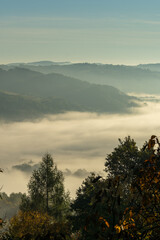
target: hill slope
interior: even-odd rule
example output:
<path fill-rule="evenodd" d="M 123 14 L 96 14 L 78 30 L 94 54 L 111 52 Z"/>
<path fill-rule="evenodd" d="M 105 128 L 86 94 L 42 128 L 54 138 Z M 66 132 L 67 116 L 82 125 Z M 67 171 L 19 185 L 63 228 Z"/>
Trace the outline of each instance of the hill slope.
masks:
<path fill-rule="evenodd" d="M 100 85 L 92 84 L 58 74 L 48 74 L 46 75 L 36 72 L 25 69 L 16 68 L 8 71 L 0 70 L 0 89 L 3 93 L 0 94 L 1 110 L 4 114 L 4 107 L 9 112 L 12 108 L 15 114 L 18 110 L 21 116 L 25 110 L 35 115 L 50 113 L 55 113 L 65 111 L 84 111 L 101 112 L 118 113 L 125 112 L 129 111 L 130 107 L 138 106 L 134 102 L 135 99 L 123 93 L 117 89 L 113 87 L 105 85 L 105 86 Z M 11 94 L 7 94 L 3 92 L 5 91 L 18 94 L 17 95 Z"/>
<path fill-rule="evenodd" d="M 113 65 L 105 65 L 82 63 L 77 64 L 63 65 L 52 65 L 44 66 L 40 65 L 35 66 L 35 65 L 20 64 L 19 66 L 46 74 L 51 73 L 58 73 L 63 74 L 70 77 L 81 79 L 88 82 L 98 84 L 105 84 L 113 86 L 125 92 L 148 93 L 152 94 L 153 93 L 159 93 L 160 83 L 160 73 L 158 72 L 150 71 L 146 66 L 146 69 L 142 69 L 141 67 L 135 66 Z M 5 67 L 8 68 L 8 66 Z"/>
<path fill-rule="evenodd" d="M 26 96 L 19 95 L 12 93 L 0 92 L 0 119 L 2 120 L 13 121 L 18 121 L 34 119 L 42 117 L 47 114 L 53 114 L 60 113 L 66 111 L 81 111 L 86 110 L 81 107 L 74 104 L 72 104 L 63 99 L 57 98 L 46 98 L 46 99 L 30 97 Z"/>

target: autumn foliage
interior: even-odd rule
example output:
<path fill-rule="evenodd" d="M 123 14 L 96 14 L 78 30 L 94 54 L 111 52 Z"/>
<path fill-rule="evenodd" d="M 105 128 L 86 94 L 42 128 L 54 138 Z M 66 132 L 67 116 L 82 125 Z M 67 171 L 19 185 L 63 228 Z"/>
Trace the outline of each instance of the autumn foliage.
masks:
<path fill-rule="evenodd" d="M 77 191 L 77 195 L 75 199 L 70 202 L 70 215 L 65 213 L 63 218 L 58 218 L 54 211 L 48 211 L 49 207 L 55 206 L 55 203 L 51 205 L 49 201 L 45 208 L 31 209 L 32 205 L 29 205 L 30 208 L 23 208 L 24 210 L 19 212 L 16 216 L 11 219 L 8 231 L 4 237 L 9 240 L 29 240 L 27 239 L 36 240 L 46 239 L 61 240 L 133 240 L 149 240 L 160 239 L 160 150 L 160 142 L 154 134 L 144 145 L 142 149 L 138 149 L 134 140 L 128 137 L 123 141 L 119 140 L 120 144 L 112 153 L 107 156 L 105 165 L 107 176 L 103 177 L 92 173 L 84 180 L 81 186 Z M 48 201 L 50 194 L 43 198 Z M 31 203 L 36 203 L 33 197 Z M 51 199 L 55 199 L 53 194 Z M 32 189 L 35 190 L 34 184 Z"/>
<path fill-rule="evenodd" d="M 46 213 L 41 213 L 37 211 L 31 211 L 25 212 L 19 211 L 19 212 L 16 216 L 11 219 L 8 233 L 5 235 L 10 239 L 15 239 L 20 240 L 20 239 L 24 240 L 28 239 L 33 240 L 37 239 L 41 240 L 42 239 L 63 240 L 69 239 L 70 233 L 70 228 L 68 223 L 66 222 L 57 222 L 54 218 L 50 216 Z"/>
<path fill-rule="evenodd" d="M 139 173 L 137 177 L 132 183 L 130 192 L 131 196 L 130 205 L 125 211 L 120 225 L 116 226 L 116 230 L 124 236 L 127 236 L 134 239 L 157 239 L 160 235 L 160 145 L 159 141 L 157 137 L 153 135 L 149 141 L 144 148 L 150 149 L 151 153 L 149 158 L 145 160 L 143 166 L 139 171 Z"/>
<path fill-rule="evenodd" d="M 160 233 L 160 145 L 157 137 L 153 135 L 147 144 L 146 143 L 142 149 L 138 150 L 134 141 L 129 138 L 131 137 L 126 138 L 124 142 L 120 140 L 120 146 L 114 150 L 114 152 L 107 157 L 108 162 L 104 165 L 111 171 L 106 179 L 92 175 L 77 192 L 77 198 L 72 206 L 76 212 L 76 220 L 79 224 L 82 236 L 80 239 L 97 240 L 106 240 L 143 239 L 159 239 Z M 82 200 L 84 204 L 80 210 Z M 79 220 L 84 217 L 82 221 Z"/>

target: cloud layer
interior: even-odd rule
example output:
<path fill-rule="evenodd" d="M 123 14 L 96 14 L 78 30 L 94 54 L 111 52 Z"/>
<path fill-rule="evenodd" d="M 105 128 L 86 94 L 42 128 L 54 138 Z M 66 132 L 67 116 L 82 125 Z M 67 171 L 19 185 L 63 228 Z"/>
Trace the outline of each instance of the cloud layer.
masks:
<path fill-rule="evenodd" d="M 43 154 L 47 152 L 51 153 L 59 169 L 65 173 L 65 180 L 66 186 L 72 193 L 73 196 L 76 190 L 84 178 L 92 171 L 103 171 L 106 154 L 111 152 L 118 143 L 118 138 L 123 138 L 129 135 L 136 140 L 139 147 L 153 134 L 159 136 L 160 126 L 159 120 L 160 118 L 160 103 L 147 103 L 148 105 L 141 109 L 139 113 L 130 115 L 100 115 L 92 113 L 69 113 L 50 116 L 37 122 L 9 123 L 10 124 L 1 123 L 0 128 L 0 134 L 1 138 L 0 143 L 0 166 L 4 169 L 4 173 L 0 176 L 3 187 L 3 191 L 10 192 L 26 191 L 27 187 L 27 183 L 32 170 L 36 168 L 41 160 Z M 23 172 L 29 172 L 25 176 Z M 14 185 L 12 180 L 12 179 L 14 179 Z"/>

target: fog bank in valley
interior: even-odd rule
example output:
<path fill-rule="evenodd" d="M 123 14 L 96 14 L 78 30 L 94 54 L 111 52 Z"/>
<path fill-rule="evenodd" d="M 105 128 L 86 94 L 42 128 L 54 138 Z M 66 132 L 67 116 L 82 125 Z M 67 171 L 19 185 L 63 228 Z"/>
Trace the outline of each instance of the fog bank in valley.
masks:
<path fill-rule="evenodd" d="M 146 106 L 138 110 L 138 113 L 128 115 L 102 114 L 71 112 L 63 114 L 51 115 L 46 117 L 41 120 L 33 122 L 0 123 L 0 134 L 1 138 L 0 143 L 0 166 L 4 169 L 4 173 L 0 175 L 1 179 L 2 190 L 8 193 L 13 192 L 25 192 L 27 189 L 27 183 L 31 174 L 32 170 L 36 168 L 41 160 L 43 154 L 47 152 L 51 153 L 59 169 L 60 169 L 64 172 L 66 189 L 71 190 L 71 196 L 75 196 L 75 191 L 80 185 L 83 179 L 88 175 L 90 171 L 103 172 L 105 159 L 106 154 L 111 152 L 118 143 L 118 138 L 122 139 L 129 135 L 136 140 L 139 147 L 153 134 L 160 136 L 160 125 L 159 121 L 160 117 L 160 102 L 148 102 Z"/>

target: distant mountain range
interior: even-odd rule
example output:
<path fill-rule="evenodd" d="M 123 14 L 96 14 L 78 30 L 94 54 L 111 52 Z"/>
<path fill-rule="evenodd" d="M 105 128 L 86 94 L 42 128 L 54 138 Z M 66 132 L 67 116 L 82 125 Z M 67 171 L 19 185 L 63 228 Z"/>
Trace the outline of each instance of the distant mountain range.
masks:
<path fill-rule="evenodd" d="M 113 86 L 119 89 L 124 92 L 147 93 L 153 94 L 154 93 L 159 94 L 160 84 L 160 64 L 150 64 L 134 66 L 116 65 L 112 65 L 81 63 L 74 64 L 68 63 L 57 63 L 51 62 L 44 61 L 40 62 L 24 64 L 1 65 L 0 67 L 7 70 L 16 66 L 20 68 L 24 68 L 46 74 L 54 73 L 58 73 L 72 78 L 76 78 L 91 83 L 104 85 L 104 84 Z"/>
<path fill-rule="evenodd" d="M 22 63 L 11 63 L 7 65 L 10 66 L 18 66 L 22 64 L 24 65 L 28 65 L 31 66 L 29 65 L 33 66 L 31 65 L 36 66 L 44 66 L 59 65 L 67 65 L 72 63 L 70 62 L 60 62 L 46 61 L 39 61 L 37 62 Z"/>
<path fill-rule="evenodd" d="M 138 106 L 135 102 L 136 99 L 125 94 L 114 87 L 106 85 L 93 84 L 60 74 L 55 73 L 49 74 L 44 74 L 27 69 L 14 67 L 7 71 L 0 68 L 0 115 L 1 119 L 8 119 L 21 120 L 44 116 L 44 114 L 50 114 L 71 111 L 82 111 L 116 113 L 120 113 L 129 112 L 132 107 Z"/>
<path fill-rule="evenodd" d="M 155 72 L 160 72 L 160 63 L 155 63 L 153 64 L 142 64 L 138 65 L 138 67 L 144 69 L 149 70 Z"/>

